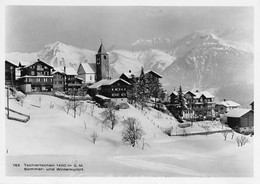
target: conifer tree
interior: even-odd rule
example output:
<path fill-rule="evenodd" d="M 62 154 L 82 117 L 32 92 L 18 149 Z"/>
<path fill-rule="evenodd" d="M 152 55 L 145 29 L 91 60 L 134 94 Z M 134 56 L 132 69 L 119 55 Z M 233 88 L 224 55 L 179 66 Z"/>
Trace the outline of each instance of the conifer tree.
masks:
<path fill-rule="evenodd" d="M 178 93 L 178 97 L 179 111 L 179 115 L 182 116 L 182 113 L 185 108 L 185 101 L 184 96 L 182 91 L 182 87 L 180 85 Z"/>
<path fill-rule="evenodd" d="M 139 104 L 141 105 L 141 109 L 143 110 L 143 109 L 146 105 L 147 100 L 149 96 L 149 91 L 147 81 L 144 74 L 144 70 L 142 66 L 141 72 L 137 85 L 137 99 L 136 99 Z"/>

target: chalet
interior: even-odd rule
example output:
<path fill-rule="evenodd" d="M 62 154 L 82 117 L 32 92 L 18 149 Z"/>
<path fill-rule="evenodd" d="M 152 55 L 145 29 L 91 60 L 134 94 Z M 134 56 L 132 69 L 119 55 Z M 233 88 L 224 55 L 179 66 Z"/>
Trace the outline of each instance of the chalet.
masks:
<path fill-rule="evenodd" d="M 237 103 L 229 100 L 224 99 L 223 101 L 216 103 L 215 107 L 215 111 L 218 115 L 227 113 L 231 110 L 235 108 L 237 108 L 241 105 Z"/>
<path fill-rule="evenodd" d="M 52 73 L 53 79 L 53 90 L 56 91 L 65 91 L 65 73 L 61 71 L 55 71 Z"/>
<path fill-rule="evenodd" d="M 229 112 L 226 114 L 227 118 L 227 123 L 229 126 L 230 127 L 238 131 L 239 132 L 243 133 L 244 132 L 253 132 L 254 130 L 254 113 L 252 109 L 248 109 L 236 108 L 234 109 L 233 109 Z"/>
<path fill-rule="evenodd" d="M 17 78 L 19 79 L 17 80 L 21 90 L 26 93 L 28 92 L 41 91 L 52 91 L 53 89 L 53 82 L 52 80 L 53 78 L 51 74 L 53 69 L 53 67 L 46 63 L 38 59 L 38 61 L 34 63 L 24 67 L 21 70 L 21 77 Z"/>
<path fill-rule="evenodd" d="M 173 104 L 177 104 L 178 103 L 177 100 L 178 96 L 178 92 L 177 91 L 173 91 L 170 95 L 170 103 Z"/>
<path fill-rule="evenodd" d="M 16 77 L 16 70 L 17 66 L 14 64 L 6 60 L 5 63 L 5 84 L 8 85 L 14 85 Z"/>
<path fill-rule="evenodd" d="M 214 97 L 212 94 L 207 91 L 205 91 L 199 92 L 198 90 L 194 92 L 192 91 L 187 91 L 184 95 L 185 100 L 186 98 L 188 108 L 192 109 L 197 115 L 210 116 L 212 115 L 213 110 L 215 106 Z"/>
<path fill-rule="evenodd" d="M 88 91 L 89 95 L 93 97 L 96 95 L 101 95 L 111 99 L 116 102 L 121 102 L 126 103 L 127 101 L 127 88 L 131 84 L 122 79 L 103 79 L 90 86 Z"/>
<path fill-rule="evenodd" d="M 77 74 L 76 70 L 73 68 L 71 67 L 67 67 L 69 68 L 64 67 L 65 79 L 65 91 L 73 89 L 78 89 L 82 86 L 83 80 L 83 79 L 78 77 Z"/>
<path fill-rule="evenodd" d="M 152 70 L 148 70 L 150 71 L 146 71 L 144 75 L 146 76 L 144 77 L 150 81 L 159 81 L 160 78 L 162 78 L 162 76 L 156 72 Z"/>
<path fill-rule="evenodd" d="M 83 82 L 89 84 L 93 84 L 95 82 L 96 74 L 96 64 L 94 63 L 80 63 L 79 67 L 78 68 L 77 73 L 79 78 L 83 79 Z"/>

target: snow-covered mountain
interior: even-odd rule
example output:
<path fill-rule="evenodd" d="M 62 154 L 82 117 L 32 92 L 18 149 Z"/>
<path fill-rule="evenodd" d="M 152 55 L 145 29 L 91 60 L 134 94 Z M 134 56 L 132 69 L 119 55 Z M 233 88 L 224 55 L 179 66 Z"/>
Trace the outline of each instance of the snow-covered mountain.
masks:
<path fill-rule="evenodd" d="M 18 52 L 6 54 L 6 60 L 10 60 L 12 62 L 17 64 L 20 62 L 23 64 L 28 64 L 37 61 L 37 59 L 40 59 L 48 63 L 54 67 L 55 68 L 63 68 L 64 66 L 71 67 L 75 68 L 76 69 L 80 63 L 88 62 L 91 63 L 95 62 L 95 56 L 96 52 L 90 50 L 84 49 L 80 49 L 76 47 L 62 43 L 57 41 L 58 42 L 48 44 L 41 50 L 39 52 L 31 53 L 18 53 Z"/>

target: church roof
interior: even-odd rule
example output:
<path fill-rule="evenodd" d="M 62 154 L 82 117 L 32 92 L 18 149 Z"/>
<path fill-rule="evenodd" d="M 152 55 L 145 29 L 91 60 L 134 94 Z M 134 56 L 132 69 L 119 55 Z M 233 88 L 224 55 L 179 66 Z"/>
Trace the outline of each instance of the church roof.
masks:
<path fill-rule="evenodd" d="M 79 64 L 83 67 L 85 73 L 95 73 L 95 69 L 94 71 L 93 69 L 89 63 L 83 63 Z"/>
<path fill-rule="evenodd" d="M 100 47 L 98 51 L 98 54 L 106 54 L 105 48 L 104 47 L 102 43 L 101 43 Z"/>

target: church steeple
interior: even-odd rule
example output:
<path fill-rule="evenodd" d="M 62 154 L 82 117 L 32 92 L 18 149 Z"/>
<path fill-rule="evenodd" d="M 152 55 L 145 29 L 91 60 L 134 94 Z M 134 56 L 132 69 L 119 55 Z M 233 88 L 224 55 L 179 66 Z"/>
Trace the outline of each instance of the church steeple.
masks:
<path fill-rule="evenodd" d="M 96 81 L 98 81 L 104 79 L 109 79 L 109 57 L 105 50 L 104 45 L 103 47 L 102 38 L 101 40 L 101 44 L 96 55 Z"/>
<path fill-rule="evenodd" d="M 101 40 L 101 44 L 99 48 L 98 53 L 106 54 L 106 52 L 102 42 L 102 38 Z"/>

